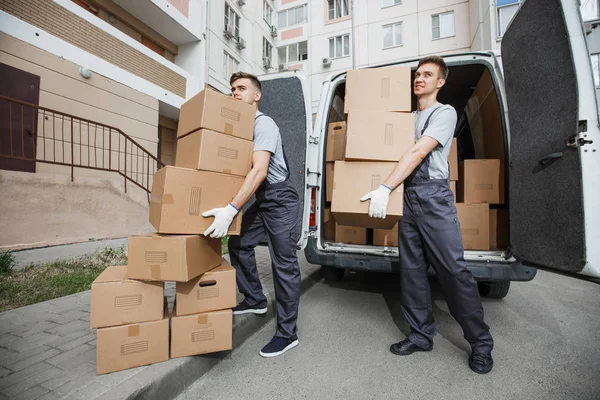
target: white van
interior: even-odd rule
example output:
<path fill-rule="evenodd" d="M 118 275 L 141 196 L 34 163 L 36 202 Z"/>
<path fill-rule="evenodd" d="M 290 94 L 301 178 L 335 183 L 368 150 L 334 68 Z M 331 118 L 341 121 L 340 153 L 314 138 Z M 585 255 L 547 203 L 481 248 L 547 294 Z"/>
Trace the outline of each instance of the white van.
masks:
<path fill-rule="evenodd" d="M 495 88 L 501 137 L 485 137 L 502 147 L 505 158 L 506 205 L 510 214 L 510 246 L 494 251 L 465 251 L 465 258 L 482 294 L 496 298 L 507 296 L 511 281 L 527 281 L 533 279 L 538 267 L 600 278 L 600 135 L 596 94 L 584 27 L 580 16 L 578 0 L 526 0 L 503 38 L 501 54 L 492 52 L 477 52 L 444 56 L 451 71 L 447 83 L 440 93 L 439 100 L 455 107 L 459 117 L 457 133 L 459 151 L 467 159 L 473 146 L 469 125 L 461 118 L 468 100 L 483 73 L 489 72 Z M 376 246 L 352 245 L 324 241 L 323 214 L 325 203 L 325 150 L 328 124 L 336 94 L 343 99 L 346 73 L 335 74 L 323 84 L 317 116 L 312 129 L 309 92 L 306 75 L 299 71 L 266 76 L 262 79 L 264 96 L 259 109 L 275 119 L 279 125 L 292 172 L 291 179 L 300 194 L 304 193 L 302 221 L 298 225 L 299 244 L 310 263 L 321 265 L 326 279 L 336 280 L 342 277 L 345 269 L 390 272 L 397 270 L 398 249 Z M 410 66 L 415 71 L 418 59 L 384 65 Z"/>

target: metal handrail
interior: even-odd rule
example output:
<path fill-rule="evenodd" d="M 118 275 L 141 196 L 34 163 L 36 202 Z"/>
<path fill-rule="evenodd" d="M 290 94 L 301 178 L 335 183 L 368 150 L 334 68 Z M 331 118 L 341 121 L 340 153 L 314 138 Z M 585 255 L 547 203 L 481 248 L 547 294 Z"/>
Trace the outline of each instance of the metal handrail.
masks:
<path fill-rule="evenodd" d="M 119 129 L 105 124 L 8 97 L 0 95 L 0 101 L 6 101 L 9 105 L 10 154 L 0 153 L 0 157 L 15 160 L 40 162 L 71 167 L 71 180 L 74 181 L 74 167 L 114 172 L 124 177 L 125 193 L 128 181 L 143 189 L 149 194 L 151 190 L 151 182 L 153 173 L 165 165 L 134 139 Z M 16 133 L 13 121 L 18 115 L 19 106 L 20 108 L 20 118 L 16 119 L 17 125 L 20 121 L 21 131 Z M 27 157 L 25 143 L 29 141 L 27 151 L 32 150 L 31 156 Z M 32 131 L 25 130 L 25 124 L 31 122 Z M 14 147 L 15 140 L 20 140 L 20 147 Z M 27 109 L 31 109 L 26 121 L 24 117 Z M 65 121 L 69 132 L 65 134 Z M 57 132 L 57 123 L 60 124 L 60 132 Z M 34 139 L 27 139 L 26 133 Z M 48 124 L 52 130 L 47 132 Z M 93 146 L 90 140 L 93 134 Z M 28 120 L 31 113 L 31 121 Z M 4 150 L 9 146 L 3 146 Z"/>

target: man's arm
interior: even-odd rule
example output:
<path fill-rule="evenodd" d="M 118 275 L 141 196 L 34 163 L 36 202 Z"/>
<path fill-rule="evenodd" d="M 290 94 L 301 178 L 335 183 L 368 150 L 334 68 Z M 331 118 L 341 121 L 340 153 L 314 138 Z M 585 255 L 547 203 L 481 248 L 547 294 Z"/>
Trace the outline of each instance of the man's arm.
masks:
<path fill-rule="evenodd" d="M 432 151 L 439 145 L 437 140 L 429 136 L 422 136 L 412 147 L 409 151 L 402 156 L 392 174 L 385 180 L 383 184 L 393 190 L 401 184 L 429 154 Z"/>
<path fill-rule="evenodd" d="M 266 178 L 268 170 L 271 154 L 269 151 L 261 151 L 263 150 L 253 152 L 253 164 L 252 168 L 246 177 L 240 189 L 234 198 L 231 203 L 237 210 L 241 209 L 244 205 L 256 191 L 260 185 Z"/>

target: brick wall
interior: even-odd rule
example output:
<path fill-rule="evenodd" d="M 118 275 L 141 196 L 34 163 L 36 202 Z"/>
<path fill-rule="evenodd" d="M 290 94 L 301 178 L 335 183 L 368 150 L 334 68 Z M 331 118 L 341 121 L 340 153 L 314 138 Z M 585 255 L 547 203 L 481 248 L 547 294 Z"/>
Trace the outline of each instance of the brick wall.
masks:
<path fill-rule="evenodd" d="M 0 0 L 0 9 L 16 17 L 68 42 L 117 66 L 184 98 L 186 94 L 186 78 L 180 75 L 135 49 L 50 0 Z"/>

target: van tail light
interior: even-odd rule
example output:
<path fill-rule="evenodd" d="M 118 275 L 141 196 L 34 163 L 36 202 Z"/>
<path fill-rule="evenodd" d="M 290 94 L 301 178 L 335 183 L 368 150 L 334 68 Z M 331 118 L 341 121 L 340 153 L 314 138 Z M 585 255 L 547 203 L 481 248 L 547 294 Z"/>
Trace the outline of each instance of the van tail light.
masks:
<path fill-rule="evenodd" d="M 316 227 L 316 199 L 317 197 L 316 192 L 317 194 L 316 188 L 312 188 L 311 190 L 310 209 L 309 226 L 312 227 Z"/>

